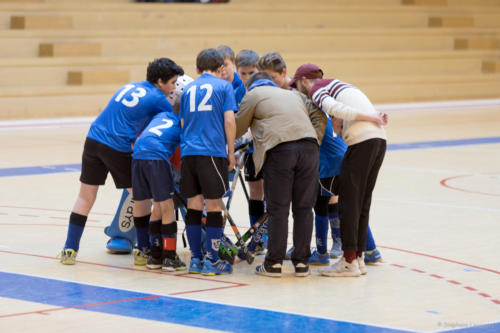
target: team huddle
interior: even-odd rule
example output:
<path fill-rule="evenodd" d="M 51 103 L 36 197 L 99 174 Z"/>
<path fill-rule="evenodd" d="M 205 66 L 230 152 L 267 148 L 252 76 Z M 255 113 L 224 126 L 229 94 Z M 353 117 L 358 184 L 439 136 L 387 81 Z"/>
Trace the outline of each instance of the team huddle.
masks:
<path fill-rule="evenodd" d="M 386 149 L 386 137 L 383 125 L 387 125 L 387 115 L 376 111 L 367 97 L 356 87 L 335 79 L 324 79 L 321 68 L 310 63 L 300 66 L 291 80 L 287 77 L 285 60 L 275 51 L 260 56 L 252 50 L 241 50 L 237 56 L 227 45 L 201 51 L 196 57 L 197 79 L 191 80 L 180 66 L 168 58 L 156 59 L 148 65 L 146 81 L 129 83 L 118 90 L 90 127 L 84 146 L 79 194 L 70 216 L 66 242 L 61 253 L 61 263 L 71 265 L 75 263 L 87 217 L 96 199 L 99 185 L 104 185 L 109 171 L 118 189 L 128 189 L 134 201 L 133 218 L 137 239 L 133 264 L 172 272 L 187 270 L 191 274 L 216 275 L 233 273 L 232 263 L 219 255 L 225 220 L 223 198 L 229 191 L 229 172 L 244 165 L 246 182 L 249 188 L 248 201 L 250 225 L 258 225 L 266 213 L 267 234 L 252 243 L 240 257 L 265 253 L 264 262 L 255 268 L 258 275 L 281 277 L 283 260 L 292 260 L 296 277 L 310 275 L 309 265 L 321 265 L 320 274 L 327 276 L 359 276 L 367 273 L 365 264 L 382 260 L 368 225 L 372 194 Z M 185 205 L 184 224 L 191 254 L 189 263 L 184 263 L 177 254 L 177 239 L 178 229 L 174 199 Z M 171 158 L 180 149 L 180 184 L 176 184 Z M 287 251 L 288 219 L 290 207 L 293 215 L 293 247 Z M 239 137 L 252 144 L 244 153 L 235 150 L 235 143 Z M 311 253 L 313 222 L 315 226 L 316 249 Z M 329 226 L 333 243 L 330 252 L 327 246 Z M 330 266 L 330 257 L 340 259 Z"/>

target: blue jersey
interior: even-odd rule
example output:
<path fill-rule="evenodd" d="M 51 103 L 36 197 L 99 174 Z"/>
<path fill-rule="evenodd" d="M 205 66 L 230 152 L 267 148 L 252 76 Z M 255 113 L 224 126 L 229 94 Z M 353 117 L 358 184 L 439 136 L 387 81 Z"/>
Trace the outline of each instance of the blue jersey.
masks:
<path fill-rule="evenodd" d="M 131 152 L 133 143 L 137 137 L 152 118 L 152 117 L 161 112 L 172 111 L 172 107 L 163 93 L 152 84 L 146 81 L 140 82 L 133 82 L 124 86 L 117 91 L 113 96 L 106 107 L 91 125 L 87 136 L 92 139 L 108 146 L 118 151 L 125 152 Z"/>
<path fill-rule="evenodd" d="M 341 137 L 334 133 L 331 119 L 328 116 L 327 120 L 328 120 L 323 139 L 320 148 L 320 169 L 319 178 L 328 178 L 340 175 L 340 170 L 343 158 L 345 153 L 347 149 L 347 146 L 341 138 Z"/>
<path fill-rule="evenodd" d="M 150 160 L 164 160 L 168 162 L 180 143 L 180 120 L 179 116 L 172 112 L 163 112 L 156 115 L 151 121 L 139 137 L 134 145 L 132 157 L 135 159 Z"/>
<path fill-rule="evenodd" d="M 246 92 L 245 86 L 243 82 L 237 73 L 238 72 L 234 72 L 234 77 L 232 83 L 232 85 L 235 95 L 236 104 L 239 106 Z M 234 110 L 235 112 L 238 110 Z"/>
<path fill-rule="evenodd" d="M 183 126 L 181 132 L 181 156 L 198 155 L 220 157 L 227 157 L 226 140 L 224 121 L 224 112 L 232 110 L 237 110 L 233 89 L 230 83 L 222 79 L 214 77 L 213 75 L 205 73 L 185 87 L 181 97 L 180 109 L 179 113 L 180 117 L 183 121 Z"/>

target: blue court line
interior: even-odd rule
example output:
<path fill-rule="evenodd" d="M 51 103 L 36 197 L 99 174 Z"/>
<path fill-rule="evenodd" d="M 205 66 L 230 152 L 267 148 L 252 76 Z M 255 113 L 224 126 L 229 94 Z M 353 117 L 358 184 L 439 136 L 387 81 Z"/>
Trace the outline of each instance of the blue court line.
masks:
<path fill-rule="evenodd" d="M 81 168 L 81 164 L 65 164 L 63 165 L 59 165 L 37 166 L 24 167 L 6 168 L 0 169 L 0 177 L 28 176 L 31 175 L 40 175 L 57 173 L 72 172 L 80 172 Z"/>
<path fill-rule="evenodd" d="M 389 151 L 401 150 L 424 149 L 436 148 L 445 147 L 462 146 L 467 145 L 474 145 L 489 144 L 500 143 L 500 137 L 484 137 L 482 138 L 459 139 L 453 140 L 427 141 L 419 142 L 402 143 L 388 144 L 387 149 Z"/>
<path fill-rule="evenodd" d="M 60 307 L 74 307 L 91 304 L 77 309 L 82 310 L 163 322 L 216 330 L 235 332 L 337 332 L 352 333 L 356 332 L 391 333 L 403 333 L 408 331 L 334 320 L 290 313 L 214 303 L 168 296 L 157 296 L 150 294 L 78 283 L 5 272 L 0 272 L 0 297 L 39 303 Z M 105 303 L 119 300 L 128 300 L 114 303 Z M 143 299 L 152 295 L 153 299 Z"/>
<path fill-rule="evenodd" d="M 402 143 L 388 144 L 387 149 L 389 151 L 409 150 L 418 149 L 426 149 L 457 146 L 489 144 L 500 143 L 500 137 L 486 137 L 482 138 L 461 139 L 453 140 L 429 141 L 418 142 Z M 4 168 L 0 169 L 0 177 L 28 176 L 31 175 L 40 175 L 56 173 L 73 172 L 79 172 L 81 169 L 81 164 L 66 164 L 62 165 L 35 166 L 27 167 Z"/>

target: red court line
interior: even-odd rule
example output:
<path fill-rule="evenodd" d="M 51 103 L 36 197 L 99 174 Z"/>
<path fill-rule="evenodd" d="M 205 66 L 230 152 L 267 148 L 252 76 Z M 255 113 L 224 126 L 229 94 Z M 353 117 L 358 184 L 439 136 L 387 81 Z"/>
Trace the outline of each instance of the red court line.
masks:
<path fill-rule="evenodd" d="M 488 294 L 482 292 L 478 292 L 478 290 L 472 287 L 468 286 L 464 286 L 463 288 L 473 292 L 477 292 L 476 294 L 485 298 L 490 298 L 492 297 Z M 462 283 L 454 280 L 445 280 L 448 282 L 454 285 L 459 286 L 457 285 L 462 285 Z M 419 273 L 425 273 L 425 272 L 419 269 L 411 268 L 408 267 L 408 269 L 411 271 Z M 426 273 L 428 276 L 436 278 L 442 279 L 445 277 L 434 274 L 428 274 Z M 404 269 L 407 267 L 401 265 L 395 264 L 390 264 L 393 266 Z M 494 303 L 500 305 L 500 300 L 499 300 L 493 299 L 495 300 L 490 300 Z"/>
<path fill-rule="evenodd" d="M 161 271 L 157 271 L 120 266 L 91 262 L 78 260 L 77 263 L 80 264 L 85 264 L 110 268 L 139 272 L 147 273 L 152 274 L 158 274 L 176 277 L 186 278 L 226 284 L 230 284 L 232 286 L 237 287 L 247 286 L 248 284 L 241 283 L 229 281 L 220 280 L 209 278 L 205 278 L 197 276 L 193 276 L 187 275 L 189 273 L 178 274 L 165 272 Z M 36 257 L 46 259 L 55 260 L 59 260 L 58 258 L 41 255 L 35 254 L 3 250 L 0 250 L 0 253 L 5 253 L 17 255 Z"/>
<path fill-rule="evenodd" d="M 12 317 L 25 315 L 36 314 L 48 314 L 48 312 L 51 312 L 64 310 L 84 308 L 109 304 L 113 304 L 132 301 L 145 299 L 148 300 L 155 300 L 158 296 L 154 295 L 152 296 L 148 296 L 133 298 L 110 301 L 95 303 L 80 305 L 68 307 L 61 307 L 41 310 L 28 312 L 17 313 L 2 315 L 0 315 L 0 318 Z"/>
<path fill-rule="evenodd" d="M 448 181 L 454 179 L 468 177 L 473 176 L 473 174 L 468 174 L 464 175 L 459 175 L 446 178 L 441 180 L 440 184 L 446 188 L 463 192 L 477 194 L 492 196 L 500 196 L 500 194 L 482 192 L 470 190 L 452 186 L 447 184 Z"/>
<path fill-rule="evenodd" d="M 500 275 L 500 271 L 495 270 L 482 267 L 468 264 L 453 260 L 440 257 L 423 253 L 416 252 L 408 250 L 379 245 L 378 247 L 396 251 L 398 251 L 412 254 L 431 258 L 434 259 L 448 262 L 468 267 L 486 271 Z"/>

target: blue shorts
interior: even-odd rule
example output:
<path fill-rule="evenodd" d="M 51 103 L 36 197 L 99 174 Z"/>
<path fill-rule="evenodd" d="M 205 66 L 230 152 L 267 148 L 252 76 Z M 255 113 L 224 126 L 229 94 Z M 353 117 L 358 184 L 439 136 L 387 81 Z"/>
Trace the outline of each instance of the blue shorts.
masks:
<path fill-rule="evenodd" d="M 175 188 L 171 172 L 170 165 L 166 160 L 150 160 L 132 159 L 132 179 L 133 199 L 138 201 L 152 199 L 156 202 L 161 202 L 169 199 L 173 197 Z"/>

